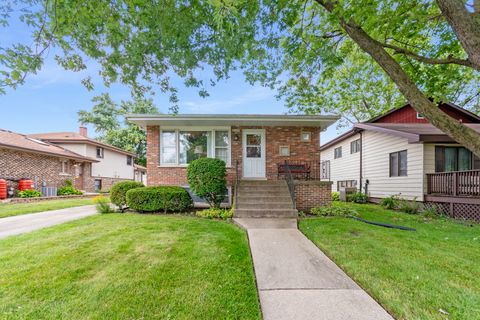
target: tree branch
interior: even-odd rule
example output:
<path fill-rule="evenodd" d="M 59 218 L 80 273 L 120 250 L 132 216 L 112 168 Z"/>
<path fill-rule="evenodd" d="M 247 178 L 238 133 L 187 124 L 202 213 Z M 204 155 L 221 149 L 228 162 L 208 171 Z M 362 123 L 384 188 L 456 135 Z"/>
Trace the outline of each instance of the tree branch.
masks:
<path fill-rule="evenodd" d="M 423 56 L 407 49 L 400 47 L 388 43 L 384 43 L 378 42 L 385 48 L 392 49 L 397 54 L 401 54 L 409 56 L 413 58 L 418 61 L 429 64 L 436 64 L 434 65 L 443 64 L 455 64 L 470 67 L 475 69 L 480 70 L 477 66 L 470 61 L 465 59 L 461 59 L 450 56 L 444 59 L 432 58 Z"/>
<path fill-rule="evenodd" d="M 340 15 L 337 16 L 340 25 L 350 37 L 361 49 L 372 57 L 393 81 L 403 95 L 417 112 L 423 113 L 428 121 L 456 141 L 472 151 L 475 155 L 480 156 L 480 134 L 474 130 L 464 125 L 453 118 L 446 116 L 419 88 L 416 83 L 412 80 L 401 66 L 386 50 L 381 43 L 374 39 L 368 34 L 352 19 L 347 20 Z M 331 0 L 314 0 L 320 5 L 330 12 L 336 12 L 336 3 Z"/>

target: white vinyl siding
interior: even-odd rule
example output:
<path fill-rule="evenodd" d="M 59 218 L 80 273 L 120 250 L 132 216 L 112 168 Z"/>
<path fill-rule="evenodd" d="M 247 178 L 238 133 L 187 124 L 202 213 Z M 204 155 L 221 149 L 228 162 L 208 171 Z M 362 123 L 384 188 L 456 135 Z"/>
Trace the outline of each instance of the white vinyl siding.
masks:
<path fill-rule="evenodd" d="M 321 152 L 321 161 L 330 160 L 332 186 L 332 190 L 336 190 L 337 182 L 347 180 L 357 180 L 357 188 L 362 187 L 362 192 L 366 181 L 369 180 L 368 191 L 369 196 L 375 198 L 381 198 L 400 193 L 403 198 L 410 199 L 417 197 L 417 201 L 423 201 L 423 194 L 425 177 L 424 173 L 425 171 L 423 159 L 424 155 L 424 144 L 409 144 L 407 139 L 386 134 L 369 131 L 363 131 L 363 136 L 362 140 L 363 148 L 363 171 L 362 186 L 359 185 L 360 181 L 360 152 L 354 153 L 344 152 L 342 158 L 334 159 L 334 149 L 340 146 L 345 150 L 350 150 L 350 143 L 355 140 L 360 138 L 359 134 L 355 135 L 327 148 Z M 407 176 L 390 177 L 389 167 L 390 161 L 390 153 L 402 151 L 407 149 Z M 433 167 L 432 172 L 434 172 L 434 162 L 433 158 L 429 161 Z M 432 150 L 434 154 L 434 146 Z"/>
<path fill-rule="evenodd" d="M 370 131 L 364 131 L 363 150 L 363 161 L 364 167 L 363 180 L 369 179 L 368 191 L 369 197 L 381 198 L 396 194 L 400 194 L 402 198 L 411 199 L 417 196 L 417 200 L 423 201 L 424 167 L 423 161 L 424 151 L 424 144 L 409 144 L 407 139 L 391 135 Z M 401 151 L 407 150 L 407 158 L 408 176 L 390 177 L 389 166 L 389 162 L 390 153 Z"/>
<path fill-rule="evenodd" d="M 357 188 L 360 188 L 359 183 L 360 173 L 359 169 L 360 157 L 360 151 L 352 154 L 349 152 L 350 148 L 350 143 L 360 138 L 360 134 L 357 134 L 340 142 L 322 151 L 321 152 L 321 161 L 330 160 L 330 165 L 331 181 L 333 182 L 332 187 L 332 191 L 337 191 L 337 181 L 354 180 L 357 182 Z M 333 150 L 341 146 L 343 150 L 347 150 L 347 152 L 343 152 L 342 157 L 335 159 Z"/>
<path fill-rule="evenodd" d="M 125 179 L 134 179 L 134 173 L 133 166 L 126 164 L 126 155 L 109 149 L 104 148 L 104 158 L 96 158 L 96 146 L 87 144 L 80 143 L 76 144 L 72 143 L 57 143 L 55 144 L 84 156 L 89 157 L 98 161 L 92 163 L 91 172 L 92 177 L 118 178 Z M 90 171 L 85 174 L 90 174 Z"/>

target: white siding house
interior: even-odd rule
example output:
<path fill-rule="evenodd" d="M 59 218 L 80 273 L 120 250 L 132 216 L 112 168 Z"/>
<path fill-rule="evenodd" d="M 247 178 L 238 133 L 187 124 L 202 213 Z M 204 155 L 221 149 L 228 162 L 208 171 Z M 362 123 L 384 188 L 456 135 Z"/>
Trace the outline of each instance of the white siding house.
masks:
<path fill-rule="evenodd" d="M 360 191 L 365 193 L 374 201 L 393 195 L 398 195 L 405 199 L 427 202 L 458 203 L 457 207 L 480 204 L 480 187 L 476 182 L 480 181 L 480 159 L 467 149 L 463 147 L 440 130 L 429 123 L 408 104 L 398 109 L 392 110 L 384 115 L 363 123 L 355 124 L 351 130 L 328 142 L 321 146 L 321 160 L 330 162 L 330 178 L 334 184 L 332 189 L 337 190 L 343 187 L 355 187 Z M 439 106 L 447 115 L 455 118 L 480 133 L 480 117 L 455 105 L 444 103 Z M 360 151 L 353 150 L 351 144 L 360 139 Z M 470 211 L 480 210 L 475 208 Z"/>
<path fill-rule="evenodd" d="M 416 197 L 419 201 L 423 200 L 424 169 L 422 160 L 424 152 L 422 144 L 409 144 L 406 139 L 376 132 L 365 131 L 361 133 L 357 133 L 348 138 L 321 150 L 321 159 L 330 161 L 330 169 L 333 186 L 332 190 L 338 190 L 343 186 L 351 186 L 368 193 L 370 198 L 382 198 L 394 194 L 401 194 L 403 198 L 412 199 Z M 407 150 L 407 176 L 390 176 L 390 153 Z M 363 148 L 362 152 L 351 152 L 351 143 L 360 139 Z M 335 158 L 334 151 L 338 148 L 342 148 L 342 157 Z M 362 167 L 362 178 L 360 177 L 361 165 Z M 362 154 L 362 161 L 359 160 Z M 347 181 L 355 181 L 350 183 Z"/>
<path fill-rule="evenodd" d="M 77 188 L 90 192 L 104 190 L 109 190 L 112 185 L 116 182 L 124 180 L 135 180 L 135 175 L 134 160 L 135 154 L 98 141 L 94 139 L 88 138 L 86 127 L 80 127 L 80 133 L 70 132 L 61 132 L 34 134 L 29 136 L 34 138 L 46 141 L 66 149 L 77 153 L 87 158 L 96 160 L 91 165 L 85 166 L 78 166 L 76 174 L 85 176 L 84 183 L 77 185 Z"/>
<path fill-rule="evenodd" d="M 360 153 L 359 151 L 352 153 L 351 150 L 351 143 L 360 139 L 360 134 L 358 133 L 336 144 L 321 151 L 321 160 L 330 162 L 331 181 L 333 182 L 332 189 L 334 191 L 338 191 L 342 184 L 347 184 L 347 181 L 351 181 L 348 186 L 358 187 L 360 180 Z M 337 148 L 341 148 L 341 156 L 335 157 L 335 149 L 340 150 Z"/>
<path fill-rule="evenodd" d="M 393 194 L 401 194 L 402 198 L 413 199 L 416 197 L 418 201 L 423 201 L 424 170 L 423 164 L 424 146 L 421 144 L 409 144 L 405 138 L 398 137 L 381 133 L 369 131 L 365 131 L 363 135 L 363 144 L 364 148 L 363 157 L 363 171 L 364 183 L 368 180 L 367 192 L 371 198 L 381 198 L 389 196 Z M 402 151 L 407 150 L 407 176 L 390 176 L 390 154 L 396 152 Z"/>

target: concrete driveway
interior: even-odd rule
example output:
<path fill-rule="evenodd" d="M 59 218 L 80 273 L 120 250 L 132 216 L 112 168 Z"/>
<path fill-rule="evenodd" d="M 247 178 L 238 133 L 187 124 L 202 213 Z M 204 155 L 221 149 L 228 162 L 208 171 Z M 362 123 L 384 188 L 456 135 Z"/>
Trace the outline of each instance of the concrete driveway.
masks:
<path fill-rule="evenodd" d="M 89 205 L 87 206 L 82 206 L 63 209 L 15 216 L 3 218 L 0 219 L 0 239 L 10 236 L 29 232 L 62 223 L 97 214 L 96 209 L 94 205 Z"/>
<path fill-rule="evenodd" d="M 265 320 L 293 320 L 297 319 L 348 320 L 389 320 L 393 319 L 379 304 L 362 289 L 320 250 L 297 229 L 296 219 L 276 219 L 235 219 L 236 223 L 245 228 L 248 233 L 250 248 L 252 255 L 262 311 Z"/>

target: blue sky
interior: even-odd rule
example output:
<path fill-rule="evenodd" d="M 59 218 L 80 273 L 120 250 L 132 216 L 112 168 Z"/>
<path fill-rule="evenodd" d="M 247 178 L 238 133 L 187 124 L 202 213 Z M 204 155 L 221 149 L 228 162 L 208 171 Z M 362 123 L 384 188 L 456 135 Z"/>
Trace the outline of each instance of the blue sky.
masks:
<path fill-rule="evenodd" d="M 54 62 L 54 50 L 48 55 L 41 71 L 37 74 L 28 76 L 25 84 L 15 90 L 7 89 L 6 95 L 0 95 L 0 128 L 22 133 L 31 133 L 61 131 L 78 131 L 77 111 L 81 109 L 90 110 L 92 106 L 91 99 L 95 96 L 107 91 L 116 102 L 130 99 L 130 88 L 116 84 L 107 89 L 96 74 L 98 69 L 94 61 L 87 61 L 88 71 L 76 73 L 64 70 Z M 202 99 L 198 94 L 198 89 L 184 87 L 181 81 L 174 81 L 174 85 L 179 89 L 179 113 L 221 113 L 280 114 L 289 112 L 282 101 L 278 101 L 275 97 L 275 91 L 259 86 L 252 86 L 246 82 L 241 72 L 234 72 L 228 80 L 219 83 L 214 87 L 208 89 L 210 96 Z M 8 29 L 0 29 L 7 32 L 0 32 L 0 43 L 4 45 L 15 42 L 29 43 L 30 35 L 23 25 L 14 22 Z M 160 112 L 169 112 L 168 96 L 160 92 L 153 98 Z M 95 85 L 95 90 L 89 92 L 80 82 L 86 75 L 91 75 Z M 336 136 L 338 132 L 334 125 L 322 135 L 322 142 L 326 142 Z M 209 70 L 197 76 L 206 79 L 210 78 Z M 90 129 L 90 135 L 94 136 L 94 132 Z"/>

